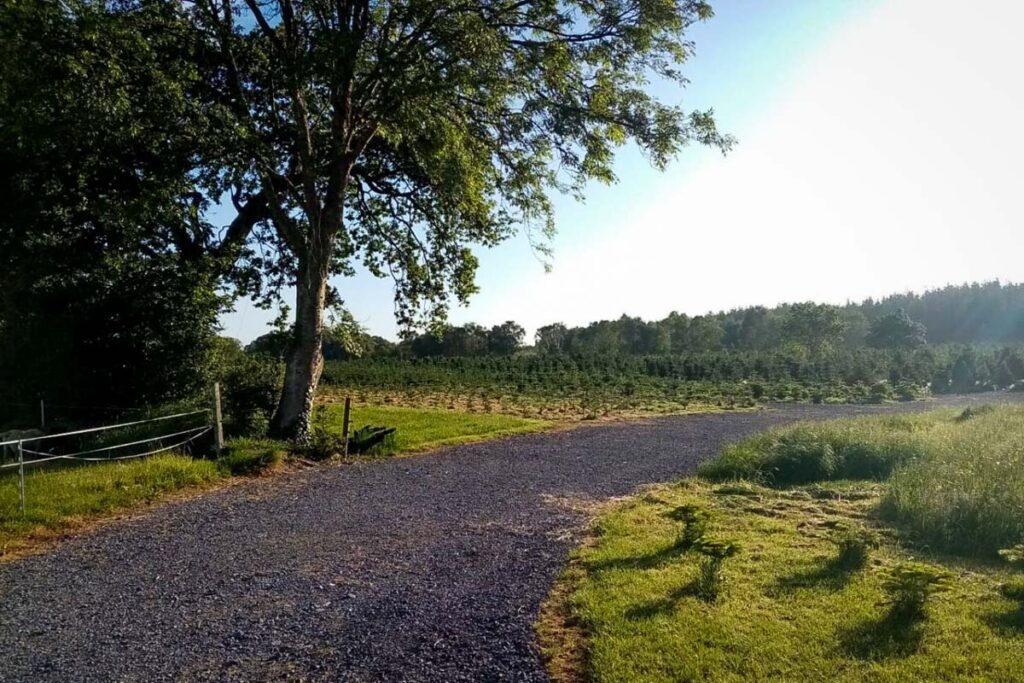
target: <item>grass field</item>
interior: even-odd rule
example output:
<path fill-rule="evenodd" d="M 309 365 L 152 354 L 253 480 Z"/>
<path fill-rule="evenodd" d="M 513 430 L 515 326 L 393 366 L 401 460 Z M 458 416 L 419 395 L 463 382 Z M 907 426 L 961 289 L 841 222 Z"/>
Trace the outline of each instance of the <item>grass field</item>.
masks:
<path fill-rule="evenodd" d="M 963 413 L 944 411 L 906 418 L 863 418 L 785 428 L 731 446 L 702 472 L 718 482 L 695 478 L 655 487 L 600 517 L 591 543 L 576 552 L 538 627 L 556 679 L 606 681 L 1017 681 L 1024 661 L 1024 579 L 995 550 L 1024 541 L 1023 408 L 1008 407 Z M 921 595 L 921 610 L 904 608 L 910 595 Z"/>
<path fill-rule="evenodd" d="M 180 489 L 209 485 L 227 476 L 227 471 L 211 460 L 201 460 L 179 455 L 160 455 L 142 460 L 99 464 L 55 470 L 25 471 L 26 517 L 21 517 L 17 474 L 10 472 L 0 477 L 0 557 L 34 540 L 44 539 L 93 519 L 104 517 L 157 499 Z"/>
<path fill-rule="evenodd" d="M 287 446 L 279 442 L 257 439 L 240 439 L 228 443 L 225 455 L 218 461 L 198 459 L 179 455 L 162 455 L 140 460 L 41 470 L 26 469 L 26 517 L 21 517 L 17 474 L 12 469 L 0 476 L 0 557 L 89 522 L 157 500 L 175 491 L 206 486 L 233 475 L 251 475 L 279 465 L 286 455 Z M 553 423 L 497 414 L 470 414 L 444 410 L 431 410 L 378 406 L 355 406 L 352 412 L 352 426 L 374 425 L 397 427 L 394 449 L 395 453 L 410 453 L 440 446 L 494 438 L 549 428 Z M 326 412 L 330 430 L 341 433 L 343 411 L 340 406 L 331 405 Z"/>
<path fill-rule="evenodd" d="M 525 418 L 501 414 L 468 413 L 459 411 L 356 404 L 351 409 L 351 429 L 369 425 L 397 428 L 394 452 L 399 453 L 415 452 L 437 447 L 538 431 L 550 428 L 554 423 L 550 421 Z M 329 425 L 333 431 L 341 431 L 343 419 L 343 406 L 331 403 L 328 414 Z"/>

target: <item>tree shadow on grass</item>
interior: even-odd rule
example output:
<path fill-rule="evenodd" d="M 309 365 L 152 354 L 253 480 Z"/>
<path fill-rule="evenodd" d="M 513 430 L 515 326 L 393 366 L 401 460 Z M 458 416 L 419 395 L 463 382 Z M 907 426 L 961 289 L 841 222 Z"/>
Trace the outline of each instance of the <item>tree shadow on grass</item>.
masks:
<path fill-rule="evenodd" d="M 687 597 L 694 597 L 698 595 L 697 583 L 695 580 L 673 590 L 663 597 L 641 603 L 626 610 L 625 615 L 629 620 L 641 620 L 650 619 L 671 612 L 679 601 Z"/>
<path fill-rule="evenodd" d="M 847 586 L 862 567 L 850 565 L 842 562 L 837 558 L 831 558 L 819 566 L 813 568 L 801 570 L 789 575 L 779 577 L 774 588 L 775 592 L 790 592 L 804 588 L 818 588 L 835 592 L 841 590 Z"/>
<path fill-rule="evenodd" d="M 1024 604 L 1017 604 L 1010 608 L 1000 612 L 987 615 L 985 618 L 987 625 L 994 631 L 1005 637 L 1012 637 L 1019 636 L 1024 633 Z"/>
<path fill-rule="evenodd" d="M 869 619 L 840 634 L 840 646 L 847 655 L 866 660 L 876 660 L 907 657 L 918 650 L 923 639 L 924 631 L 924 619 L 909 619 L 890 610 L 880 617 Z"/>
<path fill-rule="evenodd" d="M 609 558 L 609 559 L 587 563 L 587 568 L 596 571 L 601 571 L 611 569 L 652 569 L 681 556 L 691 548 L 693 544 L 679 541 L 654 553 L 638 556 Z"/>

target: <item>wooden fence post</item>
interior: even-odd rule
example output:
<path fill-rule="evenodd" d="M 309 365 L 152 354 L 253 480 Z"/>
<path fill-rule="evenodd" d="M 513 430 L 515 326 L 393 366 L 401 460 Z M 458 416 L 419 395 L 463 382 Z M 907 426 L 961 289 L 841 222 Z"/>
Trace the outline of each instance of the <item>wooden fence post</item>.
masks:
<path fill-rule="evenodd" d="M 39 404 L 40 414 L 40 429 L 44 431 L 46 427 L 45 408 L 44 399 L 40 398 Z"/>
<path fill-rule="evenodd" d="M 25 490 L 24 469 L 24 465 L 23 442 L 19 440 L 18 445 L 19 477 L 19 495 L 21 512 L 23 519 L 26 515 Z"/>
<path fill-rule="evenodd" d="M 214 421 L 215 447 L 217 455 L 220 456 L 223 448 L 224 437 L 223 434 L 222 415 L 220 386 L 219 382 L 215 382 L 214 387 Z"/>
<path fill-rule="evenodd" d="M 350 419 L 351 397 L 346 396 L 344 405 L 343 424 L 343 436 L 344 442 L 343 459 L 347 459 L 349 448 L 349 435 Z"/>

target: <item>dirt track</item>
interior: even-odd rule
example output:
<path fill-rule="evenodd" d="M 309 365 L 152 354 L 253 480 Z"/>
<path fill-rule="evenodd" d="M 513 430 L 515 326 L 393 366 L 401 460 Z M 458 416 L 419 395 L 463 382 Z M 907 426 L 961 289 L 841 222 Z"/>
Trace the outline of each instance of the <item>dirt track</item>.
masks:
<path fill-rule="evenodd" d="M 869 412 L 923 409 L 927 404 L 880 407 L 787 406 L 759 412 L 676 417 L 594 426 L 445 449 L 414 457 L 315 470 L 221 490 L 190 501 L 157 507 L 154 512 L 70 541 L 50 553 L 0 565 L 0 681 L 309 680 L 436 681 L 545 680 L 543 668 L 534 649 L 532 622 L 584 519 L 567 501 L 626 495 L 642 484 L 685 476 L 724 443 L 776 424 Z"/>

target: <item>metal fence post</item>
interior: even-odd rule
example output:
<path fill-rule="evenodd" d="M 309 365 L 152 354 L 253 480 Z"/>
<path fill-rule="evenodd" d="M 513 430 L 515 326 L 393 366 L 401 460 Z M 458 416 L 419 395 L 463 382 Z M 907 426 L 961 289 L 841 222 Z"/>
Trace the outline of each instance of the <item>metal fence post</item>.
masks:
<path fill-rule="evenodd" d="M 222 415 L 220 386 L 219 382 L 215 382 L 214 387 L 214 410 L 215 426 L 214 430 L 215 434 L 215 446 L 217 455 L 220 456 L 223 448 L 224 437 L 223 434 Z"/>
<path fill-rule="evenodd" d="M 25 491 L 24 468 L 24 463 L 23 442 L 19 440 L 18 445 L 19 477 L 19 494 L 22 517 L 25 518 L 26 514 Z"/>
<path fill-rule="evenodd" d="M 343 459 L 347 459 L 349 448 L 349 433 L 350 419 L 351 397 L 346 396 L 344 405 L 343 424 L 343 436 L 344 442 L 343 455 Z"/>

